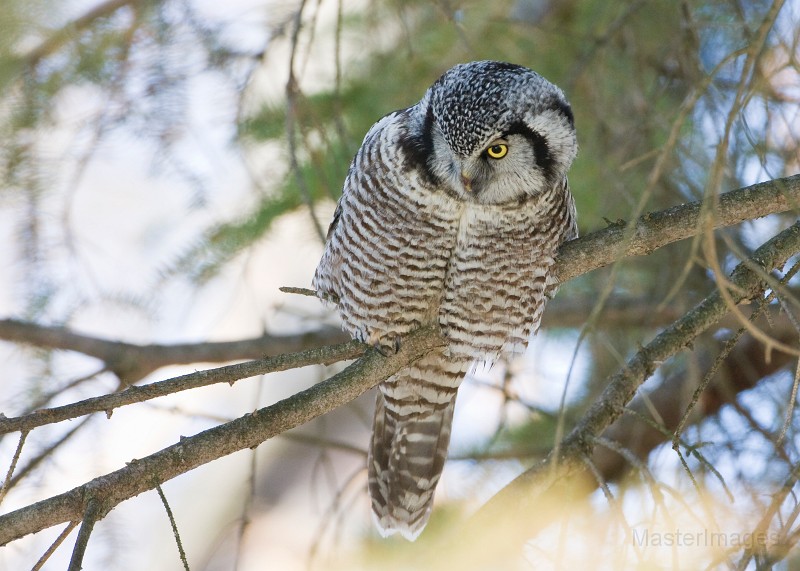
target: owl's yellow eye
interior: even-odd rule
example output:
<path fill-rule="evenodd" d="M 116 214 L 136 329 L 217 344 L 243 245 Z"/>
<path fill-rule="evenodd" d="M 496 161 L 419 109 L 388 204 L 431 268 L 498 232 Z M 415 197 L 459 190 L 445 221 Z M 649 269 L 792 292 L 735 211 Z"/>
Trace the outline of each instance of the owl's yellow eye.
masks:
<path fill-rule="evenodd" d="M 491 158 L 496 159 L 500 159 L 506 156 L 508 152 L 508 146 L 504 144 L 496 144 L 489 147 L 486 151 L 487 155 Z"/>

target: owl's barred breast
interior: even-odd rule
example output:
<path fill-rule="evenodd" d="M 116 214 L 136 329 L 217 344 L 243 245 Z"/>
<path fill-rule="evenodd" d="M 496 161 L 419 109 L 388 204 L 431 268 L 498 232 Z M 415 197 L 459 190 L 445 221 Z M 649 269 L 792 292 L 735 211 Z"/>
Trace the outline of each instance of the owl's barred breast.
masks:
<path fill-rule="evenodd" d="M 523 351 L 532 332 L 538 329 L 546 299 L 545 294 L 550 269 L 554 263 L 561 236 L 553 222 L 563 223 L 568 216 L 560 194 L 534 196 L 523 204 L 505 205 L 465 204 L 456 246 L 445 286 L 445 297 L 439 313 L 441 326 L 450 343 L 450 353 L 454 358 L 493 362 L 503 355 L 517 354 Z"/>

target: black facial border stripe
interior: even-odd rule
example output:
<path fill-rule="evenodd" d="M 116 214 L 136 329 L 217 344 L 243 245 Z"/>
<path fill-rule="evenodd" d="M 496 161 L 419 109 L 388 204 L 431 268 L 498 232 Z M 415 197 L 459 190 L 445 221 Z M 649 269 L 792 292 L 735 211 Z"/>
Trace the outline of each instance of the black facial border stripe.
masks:
<path fill-rule="evenodd" d="M 552 179 L 554 173 L 555 163 L 547 141 L 545 137 L 532 129 L 521 120 L 510 125 L 508 129 L 503 133 L 503 137 L 507 137 L 511 135 L 520 135 L 526 138 L 530 143 L 533 148 L 535 158 L 537 166 L 543 171 L 545 177 L 548 181 Z"/>
<path fill-rule="evenodd" d="M 413 134 L 408 132 L 398 139 L 399 144 L 405 153 L 406 161 L 406 165 L 409 170 L 416 170 L 421 173 L 431 182 L 435 185 L 439 185 L 439 180 L 431 170 L 429 163 L 430 158 L 433 156 L 433 135 L 434 121 L 433 106 L 431 101 L 428 106 L 420 134 Z M 408 113 L 409 109 L 404 111 Z"/>

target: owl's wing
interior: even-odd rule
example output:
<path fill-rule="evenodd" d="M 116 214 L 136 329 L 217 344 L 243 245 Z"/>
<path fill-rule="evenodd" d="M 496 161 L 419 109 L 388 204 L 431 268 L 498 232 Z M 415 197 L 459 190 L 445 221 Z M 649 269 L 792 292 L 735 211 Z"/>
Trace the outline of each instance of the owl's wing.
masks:
<path fill-rule="evenodd" d="M 563 210 L 565 213 L 565 219 L 560 226 L 559 244 L 578 238 L 579 234 L 577 223 L 577 213 L 574 199 L 570 191 L 568 180 L 565 175 L 560 184 L 562 189 L 559 192 L 563 193 L 566 208 Z M 557 294 L 560 284 L 554 272 L 548 273 L 544 294 L 547 299 L 552 299 Z"/>
<path fill-rule="evenodd" d="M 371 150 L 380 145 L 387 126 L 391 124 L 395 114 L 391 113 L 382 118 L 372 126 L 366 135 L 358 152 L 351 162 L 349 170 L 343 186 L 343 190 L 327 232 L 325 249 L 312 280 L 312 286 L 323 301 L 341 300 L 344 294 L 342 290 L 344 285 L 342 280 L 347 258 L 358 255 L 357 250 L 363 245 L 352 239 L 353 231 L 359 220 L 352 215 L 359 213 L 368 190 L 363 188 L 363 174 L 380 168 L 370 156 Z"/>
<path fill-rule="evenodd" d="M 330 240 L 335 230 L 341 216 L 342 210 L 341 200 L 337 204 L 332 220 L 328 228 L 326 236 L 326 241 Z"/>
<path fill-rule="evenodd" d="M 559 192 L 563 194 L 566 205 L 566 218 L 562 226 L 562 230 L 559 243 L 569 241 L 577 238 L 579 234 L 577 223 L 577 213 L 574 199 L 571 193 L 567 177 L 565 176 L 561 183 L 561 189 Z"/>
<path fill-rule="evenodd" d="M 447 265 L 455 243 L 458 221 L 458 204 L 429 186 L 422 173 L 417 169 L 405 143 L 408 133 L 408 111 L 404 110 L 387 115 L 370 130 L 351 165 L 329 234 L 325 250 L 313 280 L 314 287 L 322 299 L 339 299 L 338 308 L 345 330 L 355 338 L 391 351 L 403 336 L 422 325 L 435 321 Z"/>

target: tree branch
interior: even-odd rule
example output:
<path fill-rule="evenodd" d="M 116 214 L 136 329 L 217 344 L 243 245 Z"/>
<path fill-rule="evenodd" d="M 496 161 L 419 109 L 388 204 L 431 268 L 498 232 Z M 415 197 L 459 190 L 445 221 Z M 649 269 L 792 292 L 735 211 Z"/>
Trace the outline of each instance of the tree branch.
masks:
<path fill-rule="evenodd" d="M 577 483 L 586 471 L 586 459 L 591 457 L 597 437 L 617 420 L 640 386 L 654 371 L 657 363 L 662 362 L 692 343 L 697 336 L 728 313 L 730 309 L 720 292 L 715 291 L 681 318 L 663 331 L 631 358 L 624 367 L 608 379 L 606 388 L 570 433 L 546 459 L 524 472 L 487 502 L 476 515 L 454 534 L 462 543 L 465 536 L 480 543 L 481 531 L 492 529 L 489 539 L 492 545 L 484 542 L 470 549 L 470 555 L 489 558 L 531 537 L 542 521 L 536 517 L 561 496 L 553 491 L 566 489 Z M 763 274 L 783 265 L 788 258 L 800 252 L 800 221 L 796 223 L 756 250 L 751 257 L 738 265 L 731 275 L 730 281 L 735 288 L 729 293 L 737 303 L 757 296 L 764 290 Z"/>
<path fill-rule="evenodd" d="M 106 339 L 78 333 L 63 327 L 44 326 L 11 319 L 0 320 L 0 339 L 42 348 L 75 351 L 98 359 L 126 385 L 133 384 L 158 369 L 169 365 L 205 362 L 220 362 L 247 359 L 257 359 L 269 355 L 278 355 L 296 352 L 320 345 L 331 345 L 345 342 L 349 339 L 341 330 L 329 327 L 310 333 L 283 336 L 266 334 L 253 338 L 227 342 L 188 343 L 182 344 L 154 344 L 142 345 Z"/>
<path fill-rule="evenodd" d="M 18 431 L 28 431 L 34 428 L 102 411 L 110 416 L 113 410 L 120 407 L 183 391 L 219 383 L 231 383 L 246 378 L 311 365 L 332 363 L 357 358 L 363 354 L 367 346 L 360 342 L 352 340 L 343 344 L 318 348 L 305 351 L 220 367 L 179 376 L 163 381 L 137 386 L 131 386 L 123 391 L 88 399 L 58 407 L 39 410 L 23 416 L 8 418 L 0 417 L 0 434 Z"/>
<path fill-rule="evenodd" d="M 23 58 L 23 62 L 29 66 L 35 65 L 43 58 L 51 55 L 72 39 L 79 33 L 93 24 L 97 19 L 111 16 L 118 10 L 126 6 L 140 4 L 144 0 L 107 0 L 89 10 L 79 17 L 73 20 L 54 32 L 40 44 L 28 52 Z"/>
<path fill-rule="evenodd" d="M 83 521 L 76 539 L 68 569 L 67 571 L 81 571 L 83 559 L 89 540 L 95 524 L 104 514 L 101 513 L 101 506 L 96 498 L 90 497 L 86 505 L 82 518 Z"/>
<path fill-rule="evenodd" d="M 603 437 L 615 442 L 644 461 L 652 450 L 669 440 L 668 433 L 672 433 L 678 426 L 687 404 L 680 396 L 690 394 L 698 380 L 683 370 L 669 376 L 657 387 L 644 396 L 638 395 L 625 409 L 626 413 L 603 433 Z M 746 334 L 739 342 L 736 351 L 725 358 L 708 388 L 703 392 L 697 407 L 697 419 L 703 419 L 715 414 L 726 404 L 733 402 L 740 393 L 755 387 L 760 380 L 785 368 L 796 359 L 780 351 L 767 356 L 762 342 Z M 630 466 L 629 462 L 620 454 L 608 448 L 599 447 L 594 450 L 593 460 L 605 481 L 616 481 L 622 477 Z M 797 341 L 798 333 L 784 313 L 770 317 L 770 335 L 787 344 Z M 641 419 L 655 417 L 664 424 L 660 430 Z"/>
<path fill-rule="evenodd" d="M 608 265 L 624 257 L 645 255 L 668 244 L 696 235 L 700 226 L 702 203 L 698 201 L 672 207 L 655 213 L 648 213 L 637 219 L 631 227 L 623 223 L 616 224 L 564 244 L 561 248 L 555 271 L 560 281 L 564 282 L 595 269 Z M 711 226 L 716 229 L 779 212 L 800 208 L 800 174 L 757 184 L 721 194 Z"/>
<path fill-rule="evenodd" d="M 385 357 L 373 349 L 367 350 L 363 357 L 338 374 L 312 387 L 277 403 L 187 438 L 182 438 L 180 442 L 139 460 L 133 460 L 124 468 L 100 477 L 64 493 L 0 516 L 0 545 L 60 523 L 80 520 L 93 500 L 100 506 L 99 520 L 118 504 L 192 469 L 237 451 L 255 447 L 271 437 L 295 427 L 349 402 L 367 390 L 445 342 L 436 328 L 427 327 L 409 335 L 396 355 Z"/>

